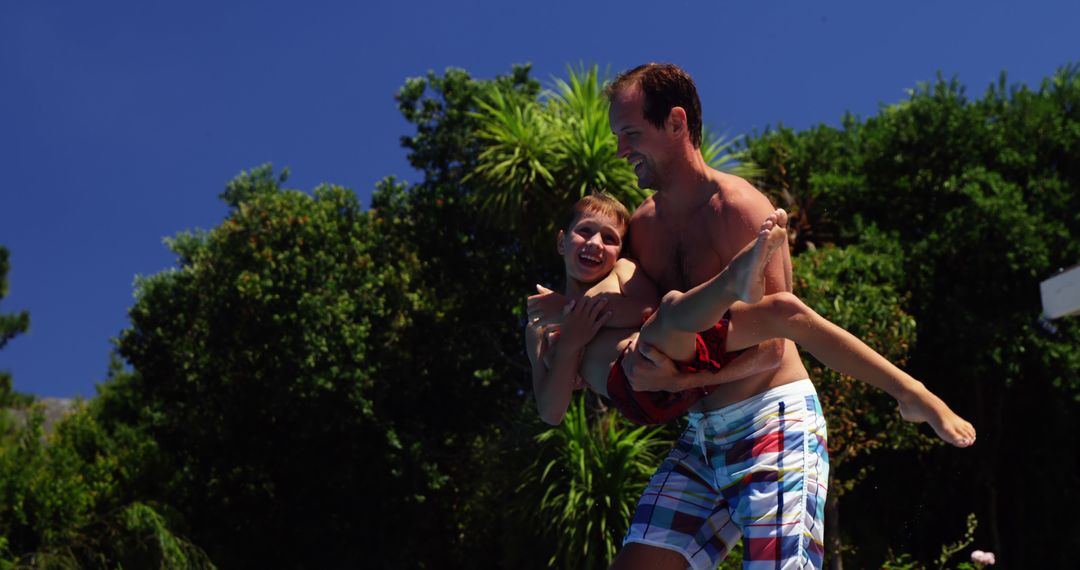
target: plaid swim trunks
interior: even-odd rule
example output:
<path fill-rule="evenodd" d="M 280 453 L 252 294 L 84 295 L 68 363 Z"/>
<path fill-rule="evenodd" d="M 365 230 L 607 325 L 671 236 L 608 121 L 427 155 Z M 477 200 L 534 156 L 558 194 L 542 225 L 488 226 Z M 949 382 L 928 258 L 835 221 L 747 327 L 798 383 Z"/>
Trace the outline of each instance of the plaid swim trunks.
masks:
<path fill-rule="evenodd" d="M 808 379 L 776 387 L 738 403 L 704 413 L 688 413 L 689 425 L 651 479 L 635 511 L 624 543 L 634 542 L 673 550 L 683 555 L 692 569 L 715 568 L 742 536 L 744 544 L 744 570 L 822 568 L 824 508 L 828 479 L 828 458 L 825 422 L 814 386 Z"/>

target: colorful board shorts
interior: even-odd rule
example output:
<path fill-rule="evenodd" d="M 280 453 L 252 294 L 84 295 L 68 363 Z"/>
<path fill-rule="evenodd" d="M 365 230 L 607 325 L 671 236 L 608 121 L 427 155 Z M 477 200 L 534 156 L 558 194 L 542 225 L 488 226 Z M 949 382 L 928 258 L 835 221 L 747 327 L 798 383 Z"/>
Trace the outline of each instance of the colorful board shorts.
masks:
<path fill-rule="evenodd" d="M 622 367 L 622 362 L 629 348 L 628 346 L 619 356 L 610 369 L 606 385 L 607 395 L 612 405 L 631 421 L 639 425 L 664 424 L 681 416 L 692 406 L 711 392 L 713 386 L 700 387 L 678 392 L 653 392 L 633 390 Z M 697 333 L 695 353 L 690 362 L 675 362 L 679 371 L 688 373 L 707 372 L 715 373 L 744 351 L 726 352 L 726 342 L 729 324 L 729 313 L 725 313 L 724 318 L 711 328 Z"/>
<path fill-rule="evenodd" d="M 649 483 L 635 511 L 624 543 L 636 542 L 672 550 L 683 555 L 692 569 L 715 568 L 742 536 L 744 542 L 744 570 L 822 568 L 824 510 L 829 470 L 825 421 L 816 392 L 810 380 L 802 380 L 773 388 L 743 401 L 709 412 L 688 414 L 689 425 Z"/>

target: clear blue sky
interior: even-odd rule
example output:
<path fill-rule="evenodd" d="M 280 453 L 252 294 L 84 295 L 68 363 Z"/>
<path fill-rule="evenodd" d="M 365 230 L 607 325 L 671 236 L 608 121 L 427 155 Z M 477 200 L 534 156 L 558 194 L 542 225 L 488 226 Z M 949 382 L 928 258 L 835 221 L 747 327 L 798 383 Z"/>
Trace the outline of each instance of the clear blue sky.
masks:
<path fill-rule="evenodd" d="M 400 2 L 166 2 L 158 0 L 96 2 L 7 0 L 0 3 L 0 241 L 11 252 L 10 295 L 0 302 L 0 312 L 30 311 L 32 328 L 0 351 L 0 368 L 12 371 L 16 390 L 47 396 L 92 396 L 107 367 L 110 342 L 125 326 L 135 276 L 153 274 L 176 264 L 161 239 L 185 229 L 214 227 L 226 212 L 217 196 L 234 174 L 265 162 L 291 167 L 290 186 L 307 190 L 324 181 L 351 187 L 366 201 L 375 182 L 387 174 L 417 180 L 397 142 L 408 130 L 392 99 L 405 78 L 455 66 L 485 79 L 508 71 L 513 63 L 532 62 L 535 76 L 545 81 L 563 74 L 567 64 L 592 63 L 618 71 L 649 60 L 679 63 L 697 79 L 707 125 L 736 135 L 779 123 L 800 128 L 837 121 L 848 110 L 865 117 L 904 97 L 904 90 L 941 72 L 958 76 L 975 98 L 1006 69 L 1011 81 L 1034 85 L 1064 63 L 1080 60 L 1080 3 L 1069 0 L 908 2 L 772 0 L 567 1 L 529 2 L 482 0 Z"/>

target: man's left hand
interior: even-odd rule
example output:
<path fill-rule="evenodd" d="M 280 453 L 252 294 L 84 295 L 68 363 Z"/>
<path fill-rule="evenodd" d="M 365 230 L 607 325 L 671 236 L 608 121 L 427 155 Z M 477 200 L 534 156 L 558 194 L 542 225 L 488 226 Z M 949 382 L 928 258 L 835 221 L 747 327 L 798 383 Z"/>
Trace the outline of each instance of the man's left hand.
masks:
<path fill-rule="evenodd" d="M 674 362 L 666 355 L 647 343 L 639 343 L 635 339 L 623 360 L 622 365 L 632 388 L 637 391 L 661 391 L 676 392 L 681 390 L 679 379 L 681 375 Z"/>

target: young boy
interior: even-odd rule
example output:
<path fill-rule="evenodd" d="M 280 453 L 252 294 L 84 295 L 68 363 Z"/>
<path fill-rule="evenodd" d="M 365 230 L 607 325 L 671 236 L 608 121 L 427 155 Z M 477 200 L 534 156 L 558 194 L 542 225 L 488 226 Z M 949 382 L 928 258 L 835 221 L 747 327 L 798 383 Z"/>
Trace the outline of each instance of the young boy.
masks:
<path fill-rule="evenodd" d="M 663 423 L 680 415 L 709 392 L 708 387 L 676 392 L 635 392 L 622 372 L 621 359 L 633 340 L 650 344 L 689 371 L 717 371 L 734 358 L 735 352 L 774 338 L 788 338 L 800 344 L 825 365 L 883 389 L 898 401 L 902 418 L 912 422 L 927 421 L 944 441 L 962 448 L 974 443 L 976 430 L 923 385 L 844 330 L 817 314 L 788 292 L 764 296 L 763 269 L 774 251 L 786 244 L 787 213 L 777 209 L 762 223 L 756 240 L 744 248 L 724 270 L 706 282 L 686 292 L 670 291 L 660 300 L 654 286 L 632 261 L 620 257 L 630 214 L 622 204 L 607 195 L 593 193 L 574 205 L 569 226 L 558 233 L 557 252 L 563 257 L 566 275 L 565 306 L 561 320 L 534 318 L 539 296 L 530 298 L 530 321 L 526 328 L 527 351 L 532 365 L 533 386 L 541 418 L 551 424 L 561 423 L 574 390 L 585 386 L 609 398 L 614 406 L 636 423 Z"/>

